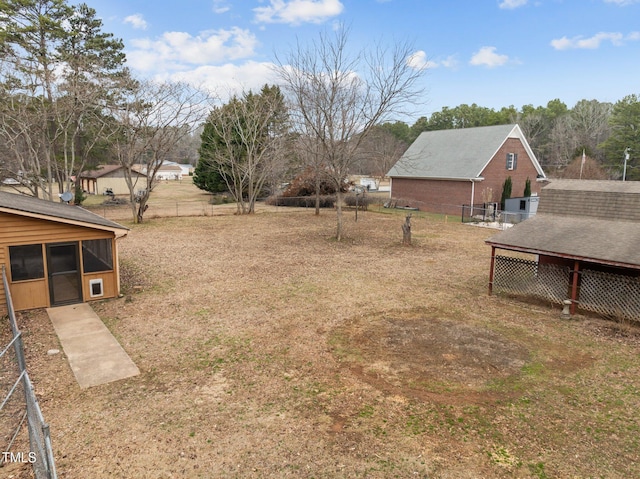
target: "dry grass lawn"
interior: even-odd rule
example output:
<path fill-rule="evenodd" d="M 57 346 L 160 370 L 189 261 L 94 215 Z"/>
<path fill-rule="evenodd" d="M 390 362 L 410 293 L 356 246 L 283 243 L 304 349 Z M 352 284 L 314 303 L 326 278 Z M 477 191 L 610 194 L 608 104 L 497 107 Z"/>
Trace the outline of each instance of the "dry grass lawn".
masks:
<path fill-rule="evenodd" d="M 347 239 L 339 244 L 332 239 L 335 221 L 333 212 L 279 211 L 244 217 L 230 215 L 155 219 L 134 227 L 120 245 L 125 297 L 94 304 L 94 308 L 142 372 L 138 377 L 84 390 L 78 388 L 64 354 L 47 357 L 47 351 L 60 345 L 43 310 L 20 314 L 32 375 L 45 417 L 50 424 L 60 478 L 356 478 L 451 478 L 640 477 L 640 342 L 634 328 L 580 315 L 563 321 L 557 308 L 486 295 L 490 250 L 483 241 L 495 231 L 424 217 L 413 220 L 413 247 L 401 247 L 403 215 L 363 212 L 356 224 L 347 212 Z"/>

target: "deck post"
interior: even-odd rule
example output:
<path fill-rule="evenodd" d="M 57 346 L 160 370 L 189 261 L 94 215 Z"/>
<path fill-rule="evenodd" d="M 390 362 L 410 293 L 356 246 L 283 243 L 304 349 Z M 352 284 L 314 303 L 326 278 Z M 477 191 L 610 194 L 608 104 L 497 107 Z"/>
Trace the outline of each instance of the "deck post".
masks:
<path fill-rule="evenodd" d="M 576 310 L 578 291 L 578 285 L 579 265 L 579 261 L 575 259 L 574 263 L 574 267 L 572 276 L 571 297 L 571 304 L 570 311 L 571 315 L 574 315 Z"/>
<path fill-rule="evenodd" d="M 491 253 L 490 274 L 488 289 L 488 295 L 492 295 L 493 284 L 494 276 L 495 252 L 495 245 L 490 248 L 492 249 Z"/>

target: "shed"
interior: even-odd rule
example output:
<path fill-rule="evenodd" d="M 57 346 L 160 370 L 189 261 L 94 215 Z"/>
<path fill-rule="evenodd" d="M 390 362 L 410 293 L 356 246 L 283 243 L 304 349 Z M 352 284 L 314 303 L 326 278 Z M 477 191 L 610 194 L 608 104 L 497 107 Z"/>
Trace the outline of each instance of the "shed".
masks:
<path fill-rule="evenodd" d="M 127 228 L 77 206 L 51 202 L 23 195 L 0 192 L 0 263 L 5 269 L 13 304 L 16 311 L 70 304 L 119 296 L 120 290 L 117 240 L 129 233 Z M 0 288 L 0 311 L 6 311 L 6 300 L 4 288 Z"/>
<path fill-rule="evenodd" d="M 93 170 L 83 171 L 79 177 L 80 183 L 83 191 L 88 194 L 99 195 L 106 194 L 108 190 L 115 195 L 129 195 L 130 193 L 125 178 L 124 166 L 118 165 L 102 165 Z M 132 180 L 135 182 L 134 189 L 147 189 L 147 180 L 144 174 L 139 172 L 136 168 L 132 168 L 131 172 Z"/>
<path fill-rule="evenodd" d="M 486 243 L 492 247 L 489 289 L 536 296 L 558 303 L 570 299 L 572 313 L 578 308 L 618 317 L 640 320 L 640 206 L 640 182 L 630 182 L 595 180 L 553 180 L 542 191 L 536 216 L 490 238 Z M 524 253 L 531 255 L 531 259 L 497 254 L 497 251 Z"/>
<path fill-rule="evenodd" d="M 505 179 L 511 177 L 513 194 L 524 192 L 526 180 L 530 179 L 532 193 L 539 193 L 542 182 L 546 177 L 518 124 L 422 132 L 387 174 L 391 179 L 391 196 L 407 205 L 435 213 L 459 214 L 463 205 L 470 206 L 499 201 Z"/>

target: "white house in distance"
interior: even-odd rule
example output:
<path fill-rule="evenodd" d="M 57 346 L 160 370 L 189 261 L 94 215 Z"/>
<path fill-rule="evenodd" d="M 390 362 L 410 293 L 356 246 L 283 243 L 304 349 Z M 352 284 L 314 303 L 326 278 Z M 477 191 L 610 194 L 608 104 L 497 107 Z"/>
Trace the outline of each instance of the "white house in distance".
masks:
<path fill-rule="evenodd" d="M 185 176 L 191 175 L 193 171 L 193 166 L 188 164 L 181 164 L 171 161 L 163 161 L 155 176 L 155 180 L 177 181 L 176 180 L 180 181 Z M 146 168 L 143 164 L 139 169 L 142 174 L 146 175 Z"/>

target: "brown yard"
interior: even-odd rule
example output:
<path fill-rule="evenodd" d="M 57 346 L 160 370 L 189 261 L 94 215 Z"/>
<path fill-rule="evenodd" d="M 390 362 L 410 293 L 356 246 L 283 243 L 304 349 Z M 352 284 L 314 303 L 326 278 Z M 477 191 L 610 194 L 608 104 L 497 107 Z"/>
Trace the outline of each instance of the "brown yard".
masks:
<path fill-rule="evenodd" d="M 148 219 L 120 243 L 125 294 L 121 299 L 94 304 L 94 308 L 140 369 L 139 377 L 80 391 L 63 354 L 48 356 L 46 351 L 60 346 L 44 310 L 20 314 L 31 372 L 45 417 L 50 422 L 59 478 L 243 478 L 288 477 L 321 478 L 640 477 L 640 343 L 634 327 L 582 316 L 563 321 L 557 308 L 486 295 L 490 250 L 482 241 L 495 232 L 427 216 L 413 219 L 413 247 L 401 247 L 403 215 L 364 211 L 356 224 L 347 212 L 347 241 L 334 242 L 334 212 L 315 217 L 310 211 L 264 210 L 249 218 L 230 215 Z M 14 477 L 27 477 L 27 466 L 10 470 Z M 170 195 L 171 184 L 157 194 Z"/>

